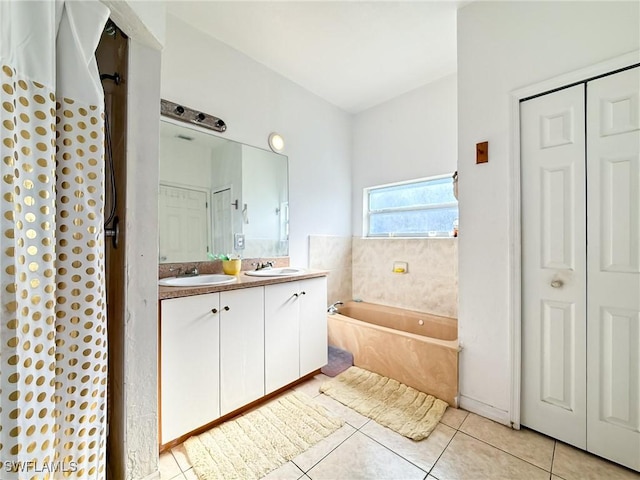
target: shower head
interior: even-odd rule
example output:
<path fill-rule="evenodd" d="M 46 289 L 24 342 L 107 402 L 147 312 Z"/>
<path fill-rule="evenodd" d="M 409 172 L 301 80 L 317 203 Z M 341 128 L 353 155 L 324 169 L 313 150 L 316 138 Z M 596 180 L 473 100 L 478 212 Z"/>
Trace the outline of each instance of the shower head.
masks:
<path fill-rule="evenodd" d="M 104 33 L 110 36 L 115 37 L 118 31 L 118 28 L 114 22 L 110 19 L 108 19 L 106 24 L 103 30 Z"/>

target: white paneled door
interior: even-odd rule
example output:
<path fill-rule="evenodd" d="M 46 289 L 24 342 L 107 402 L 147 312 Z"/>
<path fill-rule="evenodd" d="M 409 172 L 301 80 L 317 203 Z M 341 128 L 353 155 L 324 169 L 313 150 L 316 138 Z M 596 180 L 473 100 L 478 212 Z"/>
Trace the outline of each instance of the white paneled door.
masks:
<path fill-rule="evenodd" d="M 207 192 L 167 185 L 160 185 L 159 194 L 160 215 L 159 224 L 159 257 L 160 263 L 169 263 L 207 260 L 207 252 L 209 252 L 209 229 Z"/>
<path fill-rule="evenodd" d="M 587 83 L 587 192 L 588 245 L 587 268 L 588 274 L 587 301 L 587 448 L 595 453 L 640 471 L 640 188 L 640 67 Z"/>
<path fill-rule="evenodd" d="M 522 250 L 522 424 L 636 470 L 640 468 L 640 68 L 634 68 L 526 101 L 521 106 Z"/>
<path fill-rule="evenodd" d="M 580 85 L 524 102 L 521 106 L 522 191 L 522 306 L 523 310 L 522 349 L 524 370 L 522 377 L 522 423 L 580 448 L 586 448 L 586 272 L 585 144 L 585 128 L 584 85 Z"/>

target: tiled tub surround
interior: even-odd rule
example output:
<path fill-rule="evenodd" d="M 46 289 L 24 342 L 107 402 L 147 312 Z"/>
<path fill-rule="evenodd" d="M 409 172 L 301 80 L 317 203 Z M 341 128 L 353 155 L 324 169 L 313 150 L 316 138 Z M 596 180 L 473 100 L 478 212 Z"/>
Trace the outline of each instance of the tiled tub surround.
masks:
<path fill-rule="evenodd" d="M 346 237 L 313 235 L 309 237 L 309 267 L 315 269 L 325 270 L 330 272 L 328 276 L 328 297 L 327 301 L 328 305 L 340 300 L 344 301 L 353 298 L 352 291 L 352 237 Z"/>
<path fill-rule="evenodd" d="M 375 303 L 457 318 L 458 286 L 458 255 L 456 238 L 397 239 L 389 238 L 354 238 L 352 245 L 352 284 L 353 298 Z M 393 261 L 408 262 L 408 273 L 400 274 L 393 272 Z"/>
<path fill-rule="evenodd" d="M 452 406 L 457 407 L 458 384 L 458 358 L 457 319 L 442 317 L 429 314 L 362 302 L 346 302 L 339 309 L 339 314 L 328 315 L 329 344 L 351 352 L 354 356 L 355 365 L 399 381 L 420 391 L 431 394 L 447 402 Z"/>

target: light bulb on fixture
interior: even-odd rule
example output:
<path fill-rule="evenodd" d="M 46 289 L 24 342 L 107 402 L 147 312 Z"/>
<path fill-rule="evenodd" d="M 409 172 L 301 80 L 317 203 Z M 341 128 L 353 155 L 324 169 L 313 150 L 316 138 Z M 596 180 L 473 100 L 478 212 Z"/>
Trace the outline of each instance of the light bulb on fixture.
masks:
<path fill-rule="evenodd" d="M 269 146 L 274 152 L 279 153 L 283 151 L 284 147 L 284 141 L 283 137 L 279 134 L 274 132 L 269 135 L 268 142 Z"/>

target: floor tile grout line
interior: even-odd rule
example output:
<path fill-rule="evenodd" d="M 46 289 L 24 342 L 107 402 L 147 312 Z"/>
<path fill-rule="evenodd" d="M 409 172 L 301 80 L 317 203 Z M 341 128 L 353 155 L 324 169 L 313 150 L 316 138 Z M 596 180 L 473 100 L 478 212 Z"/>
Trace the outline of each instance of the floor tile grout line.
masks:
<path fill-rule="evenodd" d="M 411 460 L 405 457 L 400 453 L 394 450 L 380 441 L 364 432 L 360 431 L 363 435 L 370 439 L 391 452 L 417 468 L 422 471 L 426 473 L 425 479 L 427 475 L 428 477 L 429 472 L 424 469 L 424 468 L 417 465 Z"/>
<path fill-rule="evenodd" d="M 554 440 L 551 462 L 550 473 L 549 479 L 551 480 L 553 477 L 553 469 L 555 458 L 555 454 L 557 446 L 557 440 Z"/>
<path fill-rule="evenodd" d="M 458 431 L 470 437 L 482 442 L 499 450 L 510 455 L 551 474 L 553 474 L 553 465 L 555 450 L 558 440 L 541 433 L 534 430 L 528 429 L 532 432 L 538 435 L 542 436 L 551 440 L 554 442 L 552 453 L 552 457 L 551 464 L 548 471 L 547 469 L 534 464 L 531 462 L 505 450 L 487 441 L 477 437 L 472 434 L 461 429 L 464 423 L 463 421 L 458 429 Z M 465 416 L 465 421 L 472 413 L 473 412 L 468 412 L 467 418 Z M 493 422 L 500 426 L 501 424 Z"/>
<path fill-rule="evenodd" d="M 451 443 L 459 431 L 457 428 L 455 432 L 452 436 L 447 443 L 447 444 L 442 451 L 438 457 L 433 463 L 433 464 L 427 473 L 427 477 L 429 475 L 434 475 L 432 473 L 434 469 L 438 462 L 444 454 L 445 452 L 449 447 Z"/>
<path fill-rule="evenodd" d="M 169 480 L 173 480 L 179 476 L 183 474 L 182 467 L 181 469 L 180 465 L 177 460 L 173 454 L 173 453 L 170 449 L 167 453 L 171 455 L 171 457 L 175 463 L 179 471 L 179 472 L 172 476 L 171 476 Z"/>
<path fill-rule="evenodd" d="M 539 466 L 534 464 L 528 460 L 518 457 L 518 456 L 492 444 L 482 439 L 475 437 L 468 433 L 461 430 L 457 431 L 470 437 L 500 451 L 513 457 L 539 469 L 547 473 L 551 473 L 551 471 Z"/>
<path fill-rule="evenodd" d="M 173 448 L 169 449 L 169 451 L 174 459 L 174 460 L 178 466 L 178 469 L 179 467 L 181 473 L 185 473 L 186 470 L 183 470 L 181 465 L 177 458 L 176 457 L 173 451 L 174 446 Z M 192 468 L 192 466 L 189 467 Z"/>
<path fill-rule="evenodd" d="M 355 434 L 358 430 L 354 427 L 346 422 L 344 423 L 354 428 L 354 431 L 349 435 L 342 441 L 322 457 L 307 470 L 303 470 L 299 465 L 295 463 L 294 458 L 290 461 L 305 474 L 305 475 L 328 456 L 332 453 L 345 442 Z"/>

